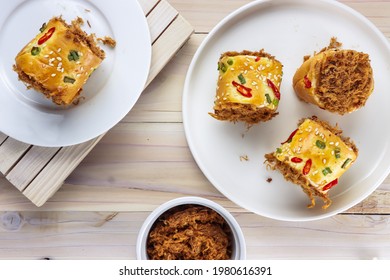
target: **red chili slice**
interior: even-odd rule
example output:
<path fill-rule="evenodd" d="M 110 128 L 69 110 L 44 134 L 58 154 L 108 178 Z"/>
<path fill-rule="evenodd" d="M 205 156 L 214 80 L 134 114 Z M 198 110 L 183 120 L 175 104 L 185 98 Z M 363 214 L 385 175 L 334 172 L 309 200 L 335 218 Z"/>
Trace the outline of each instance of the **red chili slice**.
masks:
<path fill-rule="evenodd" d="M 290 159 L 292 160 L 291 161 L 295 163 L 299 163 L 303 161 L 304 160 L 298 157 L 294 157 Z"/>
<path fill-rule="evenodd" d="M 290 135 L 287 140 L 281 143 L 282 144 L 288 143 L 291 142 L 292 139 L 298 130 L 299 129 L 297 129 L 293 131 Z"/>
<path fill-rule="evenodd" d="M 260 57 L 256 57 L 255 61 L 257 62 L 260 61 L 261 58 Z"/>
<path fill-rule="evenodd" d="M 279 90 L 275 85 L 270 79 L 267 79 L 267 83 L 269 87 L 273 90 L 275 96 L 279 101 L 281 96 Z"/>
<path fill-rule="evenodd" d="M 336 177 L 336 179 L 325 185 L 322 190 L 325 191 L 330 189 L 334 186 L 338 184 L 338 180 Z"/>
<path fill-rule="evenodd" d="M 311 88 L 312 86 L 311 82 L 307 76 L 304 76 L 303 83 L 304 81 L 305 88 Z"/>
<path fill-rule="evenodd" d="M 49 29 L 48 32 L 45 33 L 38 41 L 38 45 L 40 45 L 44 43 L 51 38 L 51 37 L 55 31 L 55 27 L 53 27 Z"/>
<path fill-rule="evenodd" d="M 253 90 L 250 88 L 248 88 L 234 81 L 232 81 L 233 86 L 235 86 L 238 92 L 245 97 L 249 98 L 252 97 L 251 91 Z"/>
<path fill-rule="evenodd" d="M 310 159 L 309 158 L 306 162 L 302 172 L 304 174 L 302 175 L 306 175 L 309 174 L 312 164 L 312 160 Z"/>

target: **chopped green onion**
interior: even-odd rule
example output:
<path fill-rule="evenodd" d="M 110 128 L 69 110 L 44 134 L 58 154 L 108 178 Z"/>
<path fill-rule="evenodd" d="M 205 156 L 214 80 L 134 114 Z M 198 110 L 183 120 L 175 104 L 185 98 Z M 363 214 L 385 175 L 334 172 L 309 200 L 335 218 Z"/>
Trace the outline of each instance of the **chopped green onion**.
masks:
<path fill-rule="evenodd" d="M 65 76 L 63 80 L 65 83 L 69 83 L 74 84 L 74 83 L 76 80 L 70 77 L 66 76 Z"/>
<path fill-rule="evenodd" d="M 341 157 L 340 150 L 340 148 L 336 148 L 334 151 L 335 158 L 337 159 Z"/>
<path fill-rule="evenodd" d="M 245 84 L 246 82 L 246 81 L 243 75 L 242 76 L 242 72 L 239 76 L 238 74 L 238 78 L 241 84 Z"/>
<path fill-rule="evenodd" d="M 220 69 L 224 74 L 227 70 L 227 68 L 225 64 L 224 63 L 220 63 Z"/>
<path fill-rule="evenodd" d="M 349 161 L 350 163 L 352 159 L 348 158 L 347 158 L 342 165 L 342 166 L 340 167 L 345 169 L 346 167 L 349 163 Z"/>
<path fill-rule="evenodd" d="M 272 102 L 271 98 L 269 94 L 265 94 L 266 99 L 269 104 L 273 103 Z"/>
<path fill-rule="evenodd" d="M 279 102 L 280 101 L 276 98 L 274 98 L 272 103 L 276 106 L 278 106 Z"/>
<path fill-rule="evenodd" d="M 70 61 L 75 61 L 79 60 L 80 57 L 77 51 L 76 50 L 72 50 L 69 52 L 68 59 Z"/>
<path fill-rule="evenodd" d="M 325 149 L 326 145 L 323 141 L 319 140 L 316 141 L 316 146 L 321 149 Z"/>
<path fill-rule="evenodd" d="M 326 176 L 328 174 L 332 173 L 332 170 L 328 167 L 326 167 L 326 168 L 322 170 L 323 175 Z"/>
<path fill-rule="evenodd" d="M 276 151 L 276 153 L 282 153 L 282 149 L 281 148 L 277 148 Z"/>
<path fill-rule="evenodd" d="M 47 25 L 46 23 L 43 23 L 40 29 L 39 29 L 41 33 L 46 29 Z"/>
<path fill-rule="evenodd" d="M 31 55 L 35 56 L 39 54 L 41 50 L 41 48 L 40 47 L 36 47 L 34 46 L 31 50 Z"/>
<path fill-rule="evenodd" d="M 228 59 L 227 61 L 228 65 L 232 65 L 233 64 L 233 60 L 232 59 Z"/>

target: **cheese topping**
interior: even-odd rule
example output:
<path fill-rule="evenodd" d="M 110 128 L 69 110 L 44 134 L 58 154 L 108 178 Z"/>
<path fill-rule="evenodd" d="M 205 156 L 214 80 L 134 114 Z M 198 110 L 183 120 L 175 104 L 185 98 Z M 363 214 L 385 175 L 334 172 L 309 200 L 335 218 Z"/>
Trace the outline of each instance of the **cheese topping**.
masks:
<path fill-rule="evenodd" d="M 95 55 L 87 44 L 75 36 L 64 23 L 59 18 L 53 18 L 41 28 L 41 32 L 20 51 L 16 58 L 16 65 L 27 75 L 39 83 L 50 92 L 54 102 L 58 104 L 69 104 L 80 91 L 81 88 L 86 82 L 89 77 L 100 64 L 102 59 Z"/>
<path fill-rule="evenodd" d="M 228 102 L 247 104 L 252 104 L 258 107 L 267 107 L 273 110 L 277 108 L 280 97 L 279 91 L 282 78 L 282 63 L 267 57 L 259 57 L 248 55 L 240 55 L 236 56 L 225 56 L 220 59 L 218 63 L 219 77 L 217 85 L 217 95 L 216 104 Z"/>
<path fill-rule="evenodd" d="M 278 160 L 286 163 L 293 168 L 301 173 L 308 181 L 311 185 L 317 188 L 320 192 L 325 193 L 335 184 L 337 184 L 337 180 L 355 161 L 357 156 L 353 150 L 343 142 L 341 138 L 311 119 L 306 119 L 290 137 L 274 154 Z"/>

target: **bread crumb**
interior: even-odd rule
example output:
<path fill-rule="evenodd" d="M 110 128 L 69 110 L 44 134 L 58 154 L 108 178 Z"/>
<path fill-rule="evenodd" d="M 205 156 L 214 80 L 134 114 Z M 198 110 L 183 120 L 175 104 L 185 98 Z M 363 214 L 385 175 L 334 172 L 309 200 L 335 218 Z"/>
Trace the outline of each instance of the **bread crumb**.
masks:
<path fill-rule="evenodd" d="M 244 155 L 240 156 L 240 161 L 249 161 L 249 157 L 247 155 Z"/>
<path fill-rule="evenodd" d="M 108 36 L 106 36 L 102 38 L 97 38 L 97 40 L 102 42 L 105 45 L 107 45 L 113 48 L 115 48 L 116 44 L 116 41 L 112 38 Z"/>

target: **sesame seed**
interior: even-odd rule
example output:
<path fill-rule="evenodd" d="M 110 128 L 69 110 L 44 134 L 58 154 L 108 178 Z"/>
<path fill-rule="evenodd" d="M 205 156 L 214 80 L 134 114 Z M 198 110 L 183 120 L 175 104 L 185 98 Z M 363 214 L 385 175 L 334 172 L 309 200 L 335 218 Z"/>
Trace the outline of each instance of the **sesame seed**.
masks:
<path fill-rule="evenodd" d="M 58 53 L 61 52 L 62 49 L 60 48 L 59 47 L 57 51 Z"/>
<path fill-rule="evenodd" d="M 235 68 L 231 67 L 231 71 L 234 71 L 234 69 Z"/>
<path fill-rule="evenodd" d="M 327 160 L 325 159 L 323 159 L 322 163 L 323 161 L 323 164 L 326 164 Z"/>
<path fill-rule="evenodd" d="M 335 146 L 339 146 L 339 142 L 337 142 L 336 141 Z"/>
<path fill-rule="evenodd" d="M 55 58 L 59 61 L 62 61 L 62 58 L 60 57 Z"/>
<path fill-rule="evenodd" d="M 55 77 L 57 75 L 54 73 L 50 75 L 53 77 Z"/>
<path fill-rule="evenodd" d="M 59 62 L 58 65 L 59 68 L 63 67 L 62 66 L 62 62 Z"/>
<path fill-rule="evenodd" d="M 53 54 L 55 52 L 51 51 L 50 52 L 49 54 Z"/>
<path fill-rule="evenodd" d="M 245 69 L 244 74 L 247 74 L 248 71 L 246 70 Z"/>
<path fill-rule="evenodd" d="M 333 145 L 334 145 L 334 142 L 333 141 L 328 144 Z"/>
<path fill-rule="evenodd" d="M 45 58 L 48 58 L 50 56 L 48 55 L 44 55 Z"/>
<path fill-rule="evenodd" d="M 77 74 L 76 77 L 80 77 L 80 74 Z M 219 96 L 218 95 L 218 97 L 219 97 Z"/>
<path fill-rule="evenodd" d="M 251 64 L 250 69 L 253 70 L 254 70 L 254 68 Z"/>
<path fill-rule="evenodd" d="M 252 85 L 257 85 L 257 82 L 254 81 L 253 80 Z"/>

